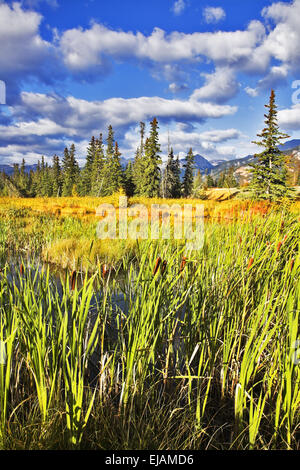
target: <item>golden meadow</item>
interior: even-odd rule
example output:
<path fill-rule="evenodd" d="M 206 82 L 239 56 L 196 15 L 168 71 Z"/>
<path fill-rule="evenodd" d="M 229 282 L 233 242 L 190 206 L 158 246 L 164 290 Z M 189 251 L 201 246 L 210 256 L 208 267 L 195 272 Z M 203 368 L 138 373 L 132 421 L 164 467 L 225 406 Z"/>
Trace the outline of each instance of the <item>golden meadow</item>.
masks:
<path fill-rule="evenodd" d="M 0 307 L 1 311 L 0 330 L 0 445 L 2 449 L 246 449 L 299 449 L 300 373 L 298 352 L 300 297 L 299 226 L 300 202 L 280 206 L 242 200 L 225 193 L 210 193 L 208 200 L 173 200 L 168 203 L 205 204 L 205 241 L 202 251 L 186 253 L 184 240 L 98 240 L 96 234 L 97 219 L 94 212 L 101 202 L 118 204 L 119 194 L 106 198 L 0 199 Z M 128 203 L 154 204 L 168 201 L 131 198 Z"/>

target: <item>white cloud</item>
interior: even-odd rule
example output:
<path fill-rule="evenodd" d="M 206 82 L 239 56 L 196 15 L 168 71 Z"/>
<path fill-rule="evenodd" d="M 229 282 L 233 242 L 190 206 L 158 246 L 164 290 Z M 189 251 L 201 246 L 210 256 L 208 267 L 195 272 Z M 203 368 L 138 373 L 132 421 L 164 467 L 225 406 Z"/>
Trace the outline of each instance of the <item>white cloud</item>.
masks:
<path fill-rule="evenodd" d="M 20 83 L 31 77 L 49 83 L 59 75 L 62 75 L 61 65 L 54 46 L 49 42 L 44 40 L 39 33 L 39 29 L 42 19 L 41 15 L 33 11 L 23 10 L 19 3 L 13 3 L 11 7 L 5 3 L 0 3 L 0 69 L 1 79 L 6 81 L 8 98 L 6 102 L 11 102 L 16 99 Z M 54 61 L 57 65 L 54 67 Z"/>
<path fill-rule="evenodd" d="M 278 112 L 278 121 L 280 125 L 284 129 L 296 130 L 300 130 L 300 104 L 296 104 L 291 107 L 291 108 L 280 110 Z"/>
<path fill-rule="evenodd" d="M 173 11 L 175 15 L 180 15 L 184 10 L 186 6 L 185 1 L 183 0 L 176 0 L 173 5 L 172 10 Z"/>
<path fill-rule="evenodd" d="M 169 85 L 169 89 L 172 93 L 176 94 L 181 92 L 187 90 L 188 88 L 187 84 L 183 83 L 184 84 L 180 84 L 173 82 Z"/>
<path fill-rule="evenodd" d="M 150 36 L 146 36 L 139 32 L 135 34 L 131 32 L 115 31 L 96 23 L 86 30 L 80 28 L 68 30 L 62 34 L 60 41 L 60 46 L 66 65 L 72 70 L 77 71 L 95 67 L 105 66 L 105 58 L 109 57 L 121 60 L 131 58 L 142 60 L 149 60 L 160 64 L 182 61 L 196 61 L 205 56 L 217 63 L 224 64 L 235 64 L 250 61 L 255 50 L 262 42 L 265 37 L 265 29 L 260 21 L 252 21 L 246 30 L 230 32 L 224 31 L 185 34 L 175 31 L 167 35 L 162 29 L 155 28 Z"/>
<path fill-rule="evenodd" d="M 207 23 L 216 23 L 226 18 L 226 14 L 223 8 L 219 7 L 206 7 L 203 11 L 203 15 Z"/>
<path fill-rule="evenodd" d="M 46 117 L 65 127 L 84 128 L 95 126 L 95 123 L 110 123 L 114 126 L 127 126 L 133 123 L 155 117 L 159 118 L 170 119 L 194 120 L 197 121 L 209 118 L 217 118 L 229 115 L 235 113 L 237 108 L 232 106 L 215 104 L 208 102 L 197 102 L 194 98 L 186 100 L 172 99 L 167 99 L 159 97 L 143 97 L 127 99 L 121 98 L 112 98 L 102 101 L 88 101 L 72 97 L 64 98 L 35 93 L 23 92 L 21 96 L 23 106 L 27 109 L 28 113 L 36 113 L 45 118 Z M 17 108 L 13 111 L 16 113 L 20 112 Z"/>
<path fill-rule="evenodd" d="M 298 68 L 300 67 L 300 50 L 297 46 L 300 41 L 299 19 L 300 15 L 300 0 L 295 0 L 291 3 L 277 2 L 268 7 L 264 8 L 262 12 L 263 16 L 268 20 L 272 20 L 275 24 L 275 28 L 271 30 L 269 34 L 266 38 L 263 47 L 276 59 L 284 63 L 289 63 L 291 67 Z"/>
<path fill-rule="evenodd" d="M 193 99 L 182 100 L 174 99 L 166 99 L 158 97 L 144 97 L 128 99 L 118 98 L 113 98 L 102 101 L 88 101 L 71 97 L 63 98 L 56 95 L 48 95 L 24 91 L 21 95 L 21 104 L 10 110 L 17 123 L 0 127 L 0 149 L 11 153 L 12 157 L 18 155 L 20 150 L 15 147 L 11 147 L 11 141 L 15 146 L 22 145 L 25 159 L 28 151 L 32 159 L 32 156 L 35 148 L 37 157 L 46 153 L 45 148 L 52 152 L 61 153 L 65 145 L 63 140 L 68 139 L 77 142 L 85 141 L 86 136 L 98 135 L 101 130 L 105 130 L 110 123 L 117 130 L 122 142 L 122 135 L 129 126 L 141 121 L 147 122 L 155 116 L 162 122 L 176 120 L 200 122 L 209 118 L 218 118 L 235 113 L 238 108 L 230 106 L 214 104 L 207 102 L 198 102 Z M 231 137 L 226 133 L 217 135 L 209 133 L 203 137 L 216 142 L 225 140 Z M 182 134 L 187 134 L 182 130 Z"/>
<path fill-rule="evenodd" d="M 192 147 L 194 154 L 200 154 L 209 159 L 215 159 L 220 157 L 224 158 L 225 152 L 225 147 L 219 144 L 228 140 L 237 140 L 242 134 L 236 129 L 215 130 L 203 132 L 197 132 L 196 128 L 193 132 L 187 132 L 182 123 L 175 123 L 177 124 L 170 129 L 163 128 L 159 134 L 159 141 L 163 153 L 166 157 L 169 141 L 173 149 L 174 153 L 183 156 L 186 154 L 190 147 Z M 126 132 L 123 144 L 127 150 L 127 154 L 133 155 L 137 146 L 139 145 L 139 131 L 138 127 L 135 127 Z M 236 152 L 234 152 L 229 155 L 234 156 Z"/>
<path fill-rule="evenodd" d="M 205 78 L 205 85 L 198 89 L 194 90 L 191 98 L 200 101 L 210 101 L 214 102 L 221 103 L 225 102 L 236 95 L 239 90 L 239 85 L 235 78 L 235 74 L 234 70 L 227 67 L 221 67 L 217 68 L 215 72 L 211 74 L 202 74 Z"/>
<path fill-rule="evenodd" d="M 248 95 L 252 97 L 257 97 L 259 94 L 259 92 L 257 88 L 246 87 L 245 90 Z"/>

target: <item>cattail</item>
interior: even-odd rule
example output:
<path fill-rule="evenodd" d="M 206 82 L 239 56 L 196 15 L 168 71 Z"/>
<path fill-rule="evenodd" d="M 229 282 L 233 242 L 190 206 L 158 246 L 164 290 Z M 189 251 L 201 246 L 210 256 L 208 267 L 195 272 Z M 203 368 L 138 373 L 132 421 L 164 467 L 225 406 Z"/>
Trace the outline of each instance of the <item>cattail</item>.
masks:
<path fill-rule="evenodd" d="M 107 264 L 104 264 L 102 267 L 102 275 L 104 279 L 109 271 L 109 268 Z"/>
<path fill-rule="evenodd" d="M 279 252 L 282 245 L 282 242 L 280 241 L 277 246 L 277 254 Z"/>
<path fill-rule="evenodd" d="M 162 260 L 161 259 L 159 256 L 156 261 L 156 262 L 153 272 L 153 276 L 155 276 L 158 270 Z"/>
<path fill-rule="evenodd" d="M 25 270 L 24 267 L 23 263 L 21 263 L 20 268 L 20 274 L 23 275 L 24 275 Z"/>
<path fill-rule="evenodd" d="M 292 271 L 294 266 L 295 260 L 295 258 L 292 258 L 291 260 L 290 267 L 290 271 Z"/>
<path fill-rule="evenodd" d="M 280 232 L 282 232 L 285 226 L 285 222 L 283 220 L 281 223 Z"/>
<path fill-rule="evenodd" d="M 247 269 L 250 269 L 254 262 L 254 258 L 252 256 L 249 261 Z"/>
<path fill-rule="evenodd" d="M 167 262 L 166 260 L 164 261 L 163 262 L 161 266 L 161 274 L 164 274 L 165 271 L 167 266 Z"/>
<path fill-rule="evenodd" d="M 286 241 L 288 237 L 287 233 L 284 238 L 282 243 L 286 243 L 284 242 Z"/>
<path fill-rule="evenodd" d="M 183 257 L 182 260 L 180 268 L 180 272 L 182 272 L 184 270 L 186 263 L 186 257 Z"/>
<path fill-rule="evenodd" d="M 256 225 L 254 232 L 255 237 L 257 234 L 258 228 Z"/>
<path fill-rule="evenodd" d="M 72 291 L 75 290 L 76 278 L 76 273 L 75 269 L 72 273 L 71 278 L 71 289 Z"/>

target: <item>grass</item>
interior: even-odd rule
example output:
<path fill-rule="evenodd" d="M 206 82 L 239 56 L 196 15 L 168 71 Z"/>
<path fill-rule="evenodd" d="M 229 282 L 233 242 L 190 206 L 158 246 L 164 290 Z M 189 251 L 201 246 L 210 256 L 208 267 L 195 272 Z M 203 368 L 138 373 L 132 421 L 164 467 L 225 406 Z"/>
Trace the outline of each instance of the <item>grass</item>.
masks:
<path fill-rule="evenodd" d="M 299 449 L 300 373 L 296 342 L 299 336 L 300 290 L 300 229 L 296 204 L 289 210 L 257 204 L 247 207 L 244 202 L 228 201 L 214 207 L 212 216 L 205 225 L 205 242 L 201 252 L 186 252 L 184 243 L 172 240 L 138 241 L 116 254 L 116 245 L 112 245 L 109 269 L 104 277 L 101 267 L 101 244 L 91 243 L 96 222 L 90 218 L 59 217 L 53 214 L 35 214 L 23 207 L 16 207 L 1 215 L 0 253 L 4 264 L 9 252 L 13 257 L 0 274 L 0 339 L 5 342 L 6 362 L 0 366 L 0 441 L 2 449 L 148 449 L 152 450 L 237 449 Z M 72 269 L 85 265 L 77 250 L 89 260 L 90 269 L 84 270 L 71 280 L 71 272 L 67 267 L 59 279 L 50 273 L 49 267 L 26 258 L 27 251 L 50 249 L 57 244 L 68 259 L 77 254 Z M 103 260 L 108 259 L 108 246 L 103 246 Z"/>

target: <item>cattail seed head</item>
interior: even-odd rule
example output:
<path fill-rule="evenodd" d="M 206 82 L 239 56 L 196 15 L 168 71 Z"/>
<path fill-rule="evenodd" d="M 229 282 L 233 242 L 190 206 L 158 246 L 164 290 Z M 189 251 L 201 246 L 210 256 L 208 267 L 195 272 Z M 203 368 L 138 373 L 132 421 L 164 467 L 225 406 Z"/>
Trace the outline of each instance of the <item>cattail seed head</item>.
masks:
<path fill-rule="evenodd" d="M 102 267 L 102 275 L 104 279 L 106 277 L 109 270 L 109 268 L 107 264 L 104 264 Z"/>
<path fill-rule="evenodd" d="M 162 260 L 161 259 L 159 256 L 156 261 L 156 262 L 153 272 L 153 276 L 155 276 L 158 270 Z"/>
<path fill-rule="evenodd" d="M 247 269 L 250 269 L 254 262 L 254 258 L 252 257 L 251 257 L 248 264 Z"/>
<path fill-rule="evenodd" d="M 161 274 L 164 274 L 165 271 L 167 266 L 167 262 L 168 261 L 164 260 L 161 266 Z"/>
<path fill-rule="evenodd" d="M 23 263 L 21 263 L 20 268 L 20 274 L 23 275 L 24 275 L 25 269 Z"/>
<path fill-rule="evenodd" d="M 71 279 L 71 289 L 72 291 L 75 290 L 76 278 L 76 276 L 77 274 L 75 270 L 72 272 Z"/>
<path fill-rule="evenodd" d="M 277 246 L 277 254 L 280 250 L 282 245 L 282 242 L 280 241 Z"/>
<path fill-rule="evenodd" d="M 291 260 L 290 267 L 290 271 L 292 271 L 295 263 L 295 258 L 292 258 Z"/>
<path fill-rule="evenodd" d="M 187 261 L 186 257 L 183 257 L 182 260 L 180 268 L 180 271 L 181 273 L 184 269 L 186 265 L 186 259 Z"/>

